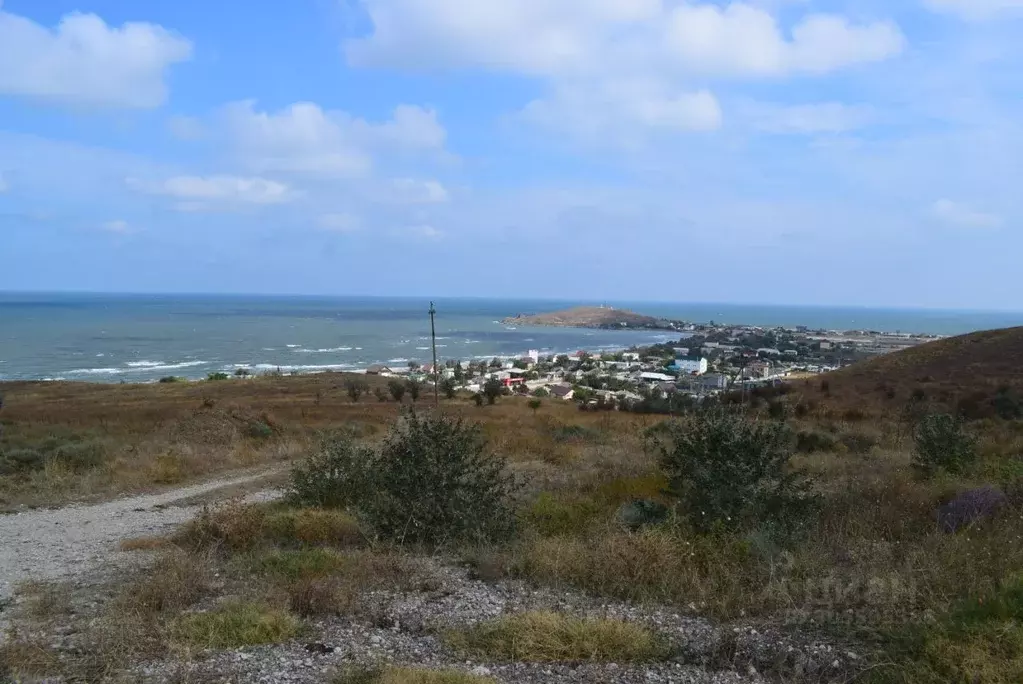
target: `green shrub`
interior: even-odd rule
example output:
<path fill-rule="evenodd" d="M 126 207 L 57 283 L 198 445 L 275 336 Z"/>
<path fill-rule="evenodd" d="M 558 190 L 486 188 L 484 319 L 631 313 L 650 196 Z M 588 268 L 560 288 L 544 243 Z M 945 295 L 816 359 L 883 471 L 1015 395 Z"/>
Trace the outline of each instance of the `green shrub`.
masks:
<path fill-rule="evenodd" d="M 391 540 L 438 545 L 446 541 L 485 541 L 507 537 L 512 531 L 515 518 L 509 501 L 515 487 L 512 478 L 505 473 L 505 460 L 489 453 L 479 426 L 441 416 L 422 417 L 411 412 L 395 426 L 385 440 L 374 464 L 371 487 L 363 490 L 366 495 L 357 507 L 378 534 Z"/>
<path fill-rule="evenodd" d="M 877 438 L 868 434 L 857 432 L 852 432 L 841 435 L 839 442 L 850 452 L 856 454 L 868 454 L 878 443 Z"/>
<path fill-rule="evenodd" d="M 486 381 L 483 386 L 482 392 L 486 399 L 488 404 L 492 405 L 496 403 L 497 398 L 504 394 L 505 387 L 500 381 L 492 378 Z"/>
<path fill-rule="evenodd" d="M 912 466 L 923 474 L 929 476 L 940 470 L 952 473 L 960 473 L 973 463 L 976 457 L 976 439 L 963 431 L 963 422 L 958 418 L 948 414 L 932 414 L 924 417 L 918 425 L 914 435 L 915 451 Z"/>
<path fill-rule="evenodd" d="M 796 436 L 796 450 L 802 453 L 812 454 L 813 453 L 834 451 L 838 443 L 833 435 L 823 432 L 812 430 L 800 431 Z"/>
<path fill-rule="evenodd" d="M 230 377 L 226 373 L 222 372 L 215 372 L 213 373 L 209 373 L 207 377 L 207 381 L 221 381 L 226 380 Z"/>
<path fill-rule="evenodd" d="M 504 473 L 505 461 L 488 453 L 479 426 L 443 417 L 423 417 L 411 412 L 399 421 L 377 451 L 359 447 L 342 437 L 333 439 L 293 473 L 291 500 L 298 504 L 352 509 L 380 537 L 400 542 L 439 544 L 449 541 L 482 541 L 506 537 L 513 529 L 514 517 L 509 500 L 514 488 L 513 479 Z"/>
<path fill-rule="evenodd" d="M 397 402 L 401 403 L 406 392 L 406 384 L 398 380 L 391 380 L 388 384 L 388 390 L 393 399 Z"/>
<path fill-rule="evenodd" d="M 292 470 L 290 500 L 297 505 L 332 508 L 344 508 L 353 506 L 363 499 L 374 484 L 374 471 L 377 455 L 373 450 L 357 445 L 346 434 L 338 434 L 326 439 L 317 451 L 307 458 L 304 464 Z"/>
<path fill-rule="evenodd" d="M 440 391 L 448 400 L 454 399 L 457 393 L 457 386 L 454 380 L 450 378 L 445 378 L 440 383 Z"/>
<path fill-rule="evenodd" d="M 698 531 L 708 531 L 716 527 L 737 528 L 754 522 L 789 529 L 816 504 L 816 497 L 810 493 L 810 481 L 800 472 L 788 467 L 793 454 L 791 434 L 784 425 L 776 422 L 753 422 L 734 414 L 717 411 L 688 417 L 672 424 L 669 442 L 662 447 L 661 466 L 669 480 L 669 492 L 678 499 L 682 513 Z"/>
<path fill-rule="evenodd" d="M 46 455 L 35 449 L 27 448 L 9 448 L 0 450 L 0 476 L 6 476 L 19 475 L 41 470 L 45 467 Z"/>
<path fill-rule="evenodd" d="M 159 379 L 159 383 L 164 384 L 170 384 L 175 383 L 184 382 L 184 379 L 174 376 L 167 376 Z"/>

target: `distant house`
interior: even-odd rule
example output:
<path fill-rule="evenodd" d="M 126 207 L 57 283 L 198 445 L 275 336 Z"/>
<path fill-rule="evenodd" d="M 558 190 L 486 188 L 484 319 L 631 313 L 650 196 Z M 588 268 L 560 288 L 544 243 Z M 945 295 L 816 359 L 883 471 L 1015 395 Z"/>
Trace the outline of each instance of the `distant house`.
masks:
<path fill-rule="evenodd" d="M 640 355 L 637 353 L 631 352 L 627 352 L 622 354 L 623 360 L 629 362 L 640 362 Z"/>
<path fill-rule="evenodd" d="M 375 364 L 368 367 L 365 373 L 369 375 L 389 376 L 394 374 L 393 370 L 386 366 L 378 364 Z"/>
<path fill-rule="evenodd" d="M 699 379 L 703 388 L 707 390 L 725 390 L 728 385 L 728 377 L 722 374 L 706 374 Z"/>
<path fill-rule="evenodd" d="M 680 373 L 687 374 L 693 374 L 702 375 L 706 373 L 708 369 L 708 361 L 706 357 L 687 357 L 685 358 L 679 358 L 674 361 L 672 365 L 673 369 Z"/>
<path fill-rule="evenodd" d="M 557 385 L 553 385 L 549 389 L 552 397 L 568 401 L 574 399 L 574 388 L 570 385 L 561 384 Z"/>
<path fill-rule="evenodd" d="M 657 383 L 666 382 L 675 382 L 676 378 L 673 376 L 661 373 L 649 372 L 645 372 L 640 374 L 640 379 L 647 382 L 653 382 Z"/>

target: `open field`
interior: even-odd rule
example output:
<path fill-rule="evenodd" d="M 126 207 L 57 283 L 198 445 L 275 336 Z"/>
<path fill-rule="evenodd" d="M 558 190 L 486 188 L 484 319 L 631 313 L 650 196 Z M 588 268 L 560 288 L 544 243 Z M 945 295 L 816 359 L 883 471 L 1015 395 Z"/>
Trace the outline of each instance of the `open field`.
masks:
<path fill-rule="evenodd" d="M 672 438 L 661 417 L 612 412 L 580 412 L 572 403 L 546 400 L 536 409 L 513 397 L 484 408 L 464 399 L 442 401 L 441 414 L 478 421 L 489 451 L 505 458 L 518 484 L 507 500 L 516 522 L 513 534 L 478 541 L 395 537 L 349 493 L 330 508 L 293 502 L 216 508 L 173 536 L 126 540 L 148 570 L 98 586 L 95 579 L 25 586 L 9 613 L 16 626 L 3 647 L 0 673 L 97 681 L 271 681 L 282 666 L 300 682 L 479 681 L 651 681 L 736 682 L 740 681 L 1019 682 L 1023 675 L 1023 423 L 989 416 L 964 427 L 977 441 L 977 459 L 960 471 L 923 476 L 913 466 L 913 429 L 901 410 L 881 410 L 889 400 L 857 406 L 838 375 L 825 395 L 818 381 L 743 409 L 753 425 L 773 425 L 768 404 L 780 401 L 796 452 L 786 467 L 807 473 L 819 504 L 800 518 L 799 532 L 781 535 L 768 518 L 701 527 L 679 511 L 635 526 L 621 516 L 635 500 L 672 510 L 680 502 L 660 457 Z M 0 490 L 7 506 L 61 503 L 177 486 L 255 466 L 288 467 L 319 451 L 324 434 L 345 434 L 360 449 L 386 449 L 400 406 L 368 396 L 355 403 L 347 396 L 342 375 L 329 375 L 138 386 L 20 383 L 5 386 L 3 449 L 35 449 L 43 465 L 0 476 Z M 957 494 L 989 485 L 1003 494 L 997 514 L 979 518 L 953 534 L 938 524 L 937 510 Z M 407 498 L 418 498 L 414 473 Z"/>

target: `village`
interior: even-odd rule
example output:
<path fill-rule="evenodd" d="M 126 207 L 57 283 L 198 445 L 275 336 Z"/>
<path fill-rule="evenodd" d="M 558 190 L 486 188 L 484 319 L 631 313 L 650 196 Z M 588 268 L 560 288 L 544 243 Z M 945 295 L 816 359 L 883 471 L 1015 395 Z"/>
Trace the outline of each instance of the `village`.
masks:
<path fill-rule="evenodd" d="M 689 325 L 679 341 L 620 351 L 578 351 L 567 354 L 543 354 L 538 350 L 529 350 L 520 356 L 463 361 L 449 360 L 437 365 L 410 361 L 406 367 L 372 366 L 365 371 L 370 375 L 401 378 L 432 385 L 436 377 L 443 387 L 480 396 L 494 393 L 499 385 L 501 393 L 577 402 L 584 408 L 654 411 L 671 410 L 677 403 L 696 401 L 734 389 L 768 385 L 828 372 L 871 356 L 888 353 L 933 340 L 936 336 L 857 331 L 810 330 L 804 327 L 767 329 L 754 326 L 721 326 L 712 324 Z"/>

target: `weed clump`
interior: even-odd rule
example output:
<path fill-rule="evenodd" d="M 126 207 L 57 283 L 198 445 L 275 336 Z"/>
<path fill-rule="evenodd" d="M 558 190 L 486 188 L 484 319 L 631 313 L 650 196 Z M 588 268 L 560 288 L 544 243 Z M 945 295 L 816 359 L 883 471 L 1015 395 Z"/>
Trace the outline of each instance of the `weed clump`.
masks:
<path fill-rule="evenodd" d="M 225 604 L 210 612 L 186 614 L 175 620 L 171 627 L 171 636 L 181 645 L 204 649 L 227 649 L 281 642 L 293 637 L 299 630 L 299 621 L 288 612 L 253 603 L 235 602 Z"/>
<path fill-rule="evenodd" d="M 955 474 L 961 473 L 973 463 L 976 457 L 976 439 L 964 431 L 962 420 L 948 414 L 932 414 L 924 417 L 919 424 L 914 435 L 915 451 L 912 466 L 924 476 L 930 476 L 941 470 Z"/>
<path fill-rule="evenodd" d="M 505 460 L 489 453 L 479 426 L 443 417 L 422 417 L 412 412 L 393 428 L 378 451 L 356 446 L 343 437 L 336 437 L 295 472 L 292 484 L 292 500 L 297 503 L 339 507 L 351 510 L 381 539 L 438 546 L 448 542 L 484 542 L 507 538 L 514 529 L 515 517 L 509 500 L 515 489 L 514 481 L 505 471 Z"/>
<path fill-rule="evenodd" d="M 663 659 L 667 653 L 667 647 L 656 634 L 642 626 L 619 620 L 604 618 L 576 618 L 557 613 L 537 611 L 508 616 L 467 628 L 448 632 L 445 639 L 449 646 L 456 650 L 473 656 L 513 661 L 551 662 L 566 661 L 642 662 Z"/>
<path fill-rule="evenodd" d="M 739 529 L 755 523 L 788 529 L 801 522 L 818 499 L 811 493 L 811 481 L 788 464 L 793 454 L 791 434 L 784 425 L 776 422 L 753 422 L 726 412 L 711 412 L 691 416 L 672 425 L 667 443 L 662 447 L 661 466 L 669 481 L 668 491 L 678 500 L 681 512 L 695 529 L 706 532 L 716 528 Z"/>

